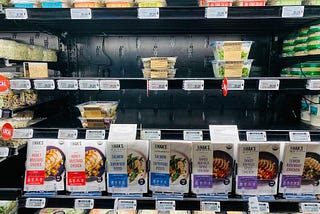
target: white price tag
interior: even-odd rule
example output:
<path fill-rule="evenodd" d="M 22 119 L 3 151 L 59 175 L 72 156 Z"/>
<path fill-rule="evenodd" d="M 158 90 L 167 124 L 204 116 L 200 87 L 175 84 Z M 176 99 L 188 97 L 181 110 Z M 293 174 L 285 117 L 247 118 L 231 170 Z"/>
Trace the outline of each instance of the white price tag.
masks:
<path fill-rule="evenodd" d="M 33 129 L 15 129 L 13 130 L 13 134 L 12 138 L 15 139 L 29 139 L 33 137 Z"/>
<path fill-rule="evenodd" d="M 183 83 L 183 89 L 186 90 L 204 90 L 204 80 L 184 80 Z"/>
<path fill-rule="evenodd" d="M 143 129 L 142 131 L 141 129 L 140 135 L 140 139 L 145 140 L 160 140 L 161 138 L 161 130 Z"/>
<path fill-rule="evenodd" d="M 175 210 L 175 201 L 171 201 L 159 200 L 160 201 L 156 201 L 156 210 L 162 211 L 166 211 Z"/>
<path fill-rule="evenodd" d="M 259 90 L 279 90 L 280 82 L 280 80 L 259 80 Z"/>
<path fill-rule="evenodd" d="M 267 136 L 265 131 L 247 131 L 246 133 L 246 137 L 247 141 L 255 142 L 257 141 L 262 142 L 267 141 Z"/>
<path fill-rule="evenodd" d="M 136 140 L 137 126 L 137 124 L 111 124 L 109 129 L 108 140 L 111 141 L 132 141 Z"/>
<path fill-rule="evenodd" d="M 118 201 L 118 205 L 117 209 L 124 210 L 136 210 L 137 208 L 137 201 L 135 200 L 120 200 Z"/>
<path fill-rule="evenodd" d="M 72 8 L 70 9 L 71 19 L 92 19 L 92 13 L 90 8 Z"/>
<path fill-rule="evenodd" d="M 201 204 L 200 205 L 201 211 L 205 211 L 220 212 L 221 210 L 220 206 L 220 202 L 208 201 L 201 201 Z"/>
<path fill-rule="evenodd" d="M 100 84 L 99 86 L 99 80 L 79 80 L 79 86 L 80 90 L 99 90 L 100 86 L 99 88 Z"/>
<path fill-rule="evenodd" d="M 311 141 L 310 134 L 309 132 L 289 132 L 289 135 L 290 141 L 299 142 L 307 142 Z"/>
<path fill-rule="evenodd" d="M 248 202 L 249 211 L 252 212 L 260 212 L 258 198 L 256 197 L 249 197 Z"/>
<path fill-rule="evenodd" d="M 74 208 L 77 209 L 93 209 L 94 205 L 94 199 L 75 199 Z"/>
<path fill-rule="evenodd" d="M 58 80 L 57 85 L 58 83 L 58 89 L 61 90 L 78 90 L 78 81 L 76 80 Z"/>
<path fill-rule="evenodd" d="M 141 19 L 159 19 L 160 15 L 159 8 L 138 8 L 138 18 Z"/>
<path fill-rule="evenodd" d="M 28 16 L 27 9 L 23 8 L 15 9 L 17 8 L 7 8 L 9 9 L 5 9 L 6 20 L 7 19 L 28 19 Z"/>
<path fill-rule="evenodd" d="M 44 79 L 42 80 L 35 80 L 33 81 L 34 85 L 34 88 L 38 90 L 51 90 L 55 89 L 55 84 L 54 80 L 50 79 Z"/>
<path fill-rule="evenodd" d="M 58 134 L 58 139 L 77 139 L 78 135 L 78 130 L 74 129 L 59 129 Z"/>
<path fill-rule="evenodd" d="M 168 90 L 168 80 L 148 80 L 148 89 L 151 90 Z"/>
<path fill-rule="evenodd" d="M 318 79 L 316 80 L 308 80 L 306 85 L 306 89 L 313 90 L 320 90 L 320 80 Z"/>
<path fill-rule="evenodd" d="M 200 130 L 184 130 L 183 133 L 183 139 L 187 141 L 202 141 L 203 139 L 203 132 Z"/>
<path fill-rule="evenodd" d="M 268 202 L 259 202 L 259 212 L 262 213 L 270 213 L 269 204 Z"/>
<path fill-rule="evenodd" d="M 320 213 L 320 204 L 318 203 L 299 203 L 299 208 L 300 212 L 307 213 Z"/>
<path fill-rule="evenodd" d="M 283 6 L 282 9 L 282 17 L 285 18 L 296 18 L 303 17 L 304 15 L 304 6 Z"/>
<path fill-rule="evenodd" d="M 28 208 L 40 208 L 40 209 L 45 207 L 46 201 L 46 199 L 44 198 L 27 198 L 26 201 L 25 207 Z"/>
<path fill-rule="evenodd" d="M 228 90 L 244 90 L 244 80 L 228 80 Z"/>
<path fill-rule="evenodd" d="M 7 147 L 0 147 L 0 157 L 7 157 L 9 154 L 9 148 Z"/>
<path fill-rule="evenodd" d="M 24 79 L 11 79 L 10 82 L 10 87 L 11 89 L 22 90 L 26 90 L 31 89 L 31 84 L 30 80 Z"/>
<path fill-rule="evenodd" d="M 212 142 L 232 143 L 235 143 L 239 142 L 239 136 L 238 129 L 236 125 L 209 125 L 210 134 L 210 138 Z"/>
<path fill-rule="evenodd" d="M 89 140 L 104 140 L 105 138 L 105 130 L 86 130 L 86 134 L 85 138 Z"/>
<path fill-rule="evenodd" d="M 100 80 L 100 90 L 120 90 L 120 81 L 118 80 Z"/>
<path fill-rule="evenodd" d="M 205 10 L 205 17 L 209 19 L 212 18 L 227 18 L 228 16 L 228 7 L 207 7 Z"/>

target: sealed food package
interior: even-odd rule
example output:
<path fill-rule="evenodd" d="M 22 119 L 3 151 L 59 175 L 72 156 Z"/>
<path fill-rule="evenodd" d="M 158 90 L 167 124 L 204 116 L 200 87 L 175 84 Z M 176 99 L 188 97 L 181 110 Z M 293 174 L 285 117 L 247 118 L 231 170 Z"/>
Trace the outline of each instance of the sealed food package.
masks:
<path fill-rule="evenodd" d="M 233 6 L 265 6 L 266 0 L 237 0 L 233 2 Z"/>
<path fill-rule="evenodd" d="M 10 91 L 2 92 L 0 94 L 0 107 L 2 108 L 15 109 L 26 106 L 33 105 L 37 103 L 37 93 L 33 90 L 22 90 L 24 91 L 18 90 L 8 90 Z"/>
<path fill-rule="evenodd" d="M 12 40 L 4 39 L 0 39 L 0 58 L 13 59 L 14 59 L 15 55 L 16 42 Z"/>
<path fill-rule="evenodd" d="M 39 214 L 56 214 L 60 213 L 67 214 L 85 214 L 86 212 L 86 211 L 82 209 L 66 208 L 45 208 L 41 209 L 38 213 Z"/>
<path fill-rule="evenodd" d="M 41 4 L 42 8 L 70 8 L 71 6 L 71 1 L 69 0 L 41 0 Z M 46 60 L 44 61 L 48 61 L 50 60 Z"/>
<path fill-rule="evenodd" d="M 14 51 L 14 59 L 17 60 L 27 60 L 28 56 L 28 45 L 21 43 L 16 43 L 16 45 Z"/>
<path fill-rule="evenodd" d="M 14 214 L 18 213 L 18 201 L 14 200 L 0 200 L 0 213 L 7 214 Z"/>
<path fill-rule="evenodd" d="M 43 52 L 43 56 L 42 61 L 52 62 L 56 62 L 57 60 L 57 52 L 54 50 L 48 49 L 44 49 Z"/>
<path fill-rule="evenodd" d="M 133 7 L 134 5 L 134 0 L 106 0 L 105 3 L 106 7 L 109 8 L 122 8 Z"/>
<path fill-rule="evenodd" d="M 267 5 L 281 6 L 284 5 L 300 5 L 302 4 L 302 0 L 267 0 Z"/>
<path fill-rule="evenodd" d="M 76 106 L 79 110 L 83 118 L 99 118 L 112 117 L 117 114 L 116 113 L 117 107 L 119 102 L 117 101 L 87 101 L 89 102 L 82 103 Z"/>
<path fill-rule="evenodd" d="M 43 50 L 44 48 L 40 46 L 37 46 L 31 45 L 29 46 L 28 47 L 28 51 L 27 60 L 34 61 L 42 61 L 43 59 Z"/>
<path fill-rule="evenodd" d="M 41 5 L 39 1 L 37 0 L 11 0 L 12 5 L 17 8 L 39 8 Z"/>
<path fill-rule="evenodd" d="M 166 0 L 136 0 L 136 2 L 139 8 L 140 7 L 166 7 L 167 5 Z"/>
<path fill-rule="evenodd" d="M 320 36 L 320 25 L 313 25 L 309 27 L 308 33 L 309 37 L 311 37 Z"/>
<path fill-rule="evenodd" d="M 213 69 L 214 76 L 217 77 L 248 77 L 250 73 L 251 67 L 253 60 L 251 59 L 247 60 L 233 61 L 215 60 L 211 61 Z"/>
<path fill-rule="evenodd" d="M 234 0 L 200 0 L 199 2 L 199 6 L 203 6 L 212 7 L 222 6 L 227 7 L 232 6 L 232 4 Z"/>
<path fill-rule="evenodd" d="M 142 69 L 143 77 L 146 78 L 159 79 L 174 78 L 176 74 L 176 70 L 175 66 L 177 59 L 177 57 L 151 57 L 147 58 L 141 58 L 142 63 L 144 68 Z"/>
<path fill-rule="evenodd" d="M 136 194 L 147 193 L 148 182 L 147 165 L 148 156 L 149 142 L 141 140 L 125 142 L 118 142 L 108 141 L 107 143 L 108 173 L 108 177 L 107 181 L 108 185 L 107 191 L 110 193 L 119 193 Z"/>
<path fill-rule="evenodd" d="M 65 155 L 66 147 L 65 142 L 57 139 L 30 139 L 27 145 L 27 152 L 26 167 L 24 183 L 24 191 L 29 192 L 34 192 L 53 191 L 53 192 L 65 190 L 65 186 L 64 179 L 66 171 L 65 169 L 66 153 Z"/>
<path fill-rule="evenodd" d="M 307 46 L 308 54 L 309 55 L 313 55 L 320 54 L 320 45 L 309 45 Z"/>
<path fill-rule="evenodd" d="M 320 0 L 303 0 L 302 3 L 304 5 L 320 5 Z"/>
<path fill-rule="evenodd" d="M 73 7 L 78 8 L 99 8 L 104 7 L 104 2 L 103 4 L 102 0 L 74 0 L 73 3 Z"/>
<path fill-rule="evenodd" d="M 149 185 L 149 189 L 154 193 L 161 193 L 165 192 L 176 193 L 189 193 L 190 171 L 190 164 L 192 152 L 192 143 L 188 141 L 170 141 L 161 140 L 159 141 L 150 141 L 150 160 Z"/>
<path fill-rule="evenodd" d="M 213 53 L 215 60 L 247 60 L 250 52 L 253 41 L 216 41 L 210 44 L 213 49 Z"/>

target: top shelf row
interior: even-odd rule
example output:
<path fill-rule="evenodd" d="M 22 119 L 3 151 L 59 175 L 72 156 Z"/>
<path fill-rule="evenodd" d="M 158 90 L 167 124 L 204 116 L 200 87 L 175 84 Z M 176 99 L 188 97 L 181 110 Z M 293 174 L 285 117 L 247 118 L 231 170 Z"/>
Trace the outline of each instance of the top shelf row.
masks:
<path fill-rule="evenodd" d="M 176 6 L 174 7 L 148 8 L 70 8 L 6 8 L 0 16 L 0 29 L 7 31 L 17 30 L 21 31 L 26 30 L 41 30 L 45 29 L 55 33 L 62 33 L 66 32 L 73 33 L 151 33 L 202 33 L 264 33 L 284 33 L 292 31 L 302 26 L 311 24 L 319 19 L 320 15 L 320 6 L 275 6 L 253 7 L 214 7 Z"/>

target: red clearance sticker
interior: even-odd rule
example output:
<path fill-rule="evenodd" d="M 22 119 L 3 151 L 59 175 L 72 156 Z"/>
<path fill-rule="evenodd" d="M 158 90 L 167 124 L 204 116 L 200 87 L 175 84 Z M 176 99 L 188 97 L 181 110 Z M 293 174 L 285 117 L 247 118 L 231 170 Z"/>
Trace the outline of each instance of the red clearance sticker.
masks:
<path fill-rule="evenodd" d="M 13 128 L 11 124 L 9 123 L 5 123 L 2 127 L 1 132 L 1 136 L 3 140 L 10 140 L 12 138 L 13 134 Z"/>
<path fill-rule="evenodd" d="M 68 176 L 67 183 L 69 186 L 82 186 L 86 185 L 86 177 L 85 172 L 68 172 Z"/>
<path fill-rule="evenodd" d="M 1 75 L 0 76 L 0 92 L 2 92 L 7 91 L 10 87 L 10 81 L 5 77 Z"/>
<path fill-rule="evenodd" d="M 44 183 L 45 174 L 44 170 L 30 170 L 26 171 L 26 184 L 29 185 L 43 185 Z"/>

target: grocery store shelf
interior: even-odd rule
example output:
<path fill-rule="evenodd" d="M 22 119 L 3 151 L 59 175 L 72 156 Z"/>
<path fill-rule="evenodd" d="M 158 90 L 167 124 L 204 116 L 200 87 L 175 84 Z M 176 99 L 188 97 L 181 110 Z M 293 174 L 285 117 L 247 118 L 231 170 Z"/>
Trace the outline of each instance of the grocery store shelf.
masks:
<path fill-rule="evenodd" d="M 265 32 L 273 33 L 288 32 L 317 20 L 320 9 L 320 6 L 305 6 L 303 18 L 281 18 L 282 7 L 276 6 L 254 7 L 232 7 L 228 8 L 228 18 L 210 19 L 205 18 L 205 8 L 193 6 L 171 6 L 160 8 L 160 17 L 158 20 L 154 19 L 142 19 L 138 18 L 138 10 L 136 7 L 132 8 L 97 8 L 91 9 L 92 13 L 92 20 L 71 20 L 70 9 L 66 8 L 56 9 L 47 9 L 43 8 L 37 9 L 27 9 L 28 13 L 28 20 L 6 20 L 3 15 L 0 24 L 2 31 L 13 31 L 19 29 L 19 31 L 27 30 L 45 30 L 59 34 L 65 32 L 77 34 L 108 33 L 145 33 L 149 34 L 160 33 L 183 33 L 187 28 L 189 33 L 211 33 L 213 28 L 215 33 L 245 33 L 258 33 L 265 34 Z"/>
<path fill-rule="evenodd" d="M 281 57 L 280 59 L 282 67 L 285 67 L 290 66 L 295 64 L 304 62 L 309 61 L 320 61 L 320 54 L 318 54 L 316 55 L 299 56 L 289 57 Z"/>
<path fill-rule="evenodd" d="M 19 188 L 0 188 L 0 200 L 16 200 L 21 194 L 21 189 Z"/>

